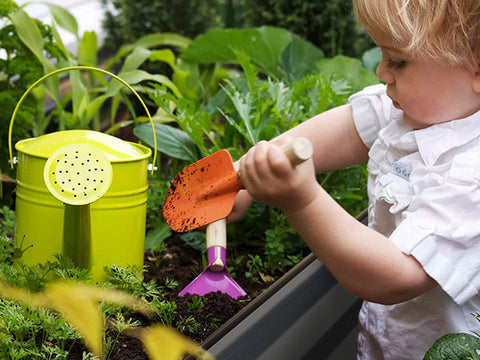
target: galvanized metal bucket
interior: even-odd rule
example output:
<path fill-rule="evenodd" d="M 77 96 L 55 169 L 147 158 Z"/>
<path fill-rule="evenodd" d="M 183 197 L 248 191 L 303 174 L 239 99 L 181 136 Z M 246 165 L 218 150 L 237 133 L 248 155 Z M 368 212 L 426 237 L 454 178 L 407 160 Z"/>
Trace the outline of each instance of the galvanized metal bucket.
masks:
<path fill-rule="evenodd" d="M 88 267 L 92 274 L 94 280 L 100 281 L 104 279 L 103 267 L 113 264 L 120 266 L 135 265 L 143 265 L 146 214 L 148 162 L 152 150 L 142 145 L 125 141 L 103 133 L 89 130 L 72 130 L 58 132 L 20 141 L 15 146 L 18 154 L 16 200 L 16 234 L 17 244 L 22 242 L 24 247 L 28 244 L 33 244 L 31 248 L 26 249 L 22 256 L 23 263 L 30 265 L 52 260 L 54 254 L 71 254 L 72 250 L 66 242 L 64 234 L 65 204 L 51 194 L 45 183 L 44 176 L 44 169 L 48 159 L 59 148 L 71 144 L 86 144 L 94 147 L 102 152 L 110 162 L 113 173 L 110 187 L 102 197 L 91 204 L 90 211 L 90 237 L 88 246 L 78 248 L 88 260 Z M 69 67 L 56 72 L 80 69 L 99 70 L 88 67 Z M 12 128 L 16 112 L 15 110 L 9 127 Z M 129 87 L 140 100 L 139 94 Z M 54 74 L 50 73 L 38 81 Z M 11 145 L 11 131 L 8 138 Z M 151 117 L 145 106 L 150 121 Z M 119 79 L 115 75 L 108 73 L 113 77 Z M 27 92 L 38 83 L 37 81 Z"/>

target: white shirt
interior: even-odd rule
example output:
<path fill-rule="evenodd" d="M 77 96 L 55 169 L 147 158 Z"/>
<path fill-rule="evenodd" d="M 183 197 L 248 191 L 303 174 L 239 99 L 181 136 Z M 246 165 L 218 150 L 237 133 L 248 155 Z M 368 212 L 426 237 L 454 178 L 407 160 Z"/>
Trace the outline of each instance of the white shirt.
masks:
<path fill-rule="evenodd" d="M 403 252 L 416 258 L 429 276 L 436 280 L 439 286 L 416 298 L 399 304 L 389 306 L 364 302 L 359 317 L 358 359 L 386 360 L 421 359 L 436 339 L 448 333 L 480 331 L 480 324 L 471 313 L 480 312 L 480 298 L 478 293 L 480 288 L 480 112 L 466 118 L 435 125 L 419 130 L 413 130 L 402 121 L 402 111 L 395 108 L 386 94 L 386 87 L 382 85 L 373 85 L 350 97 L 356 128 L 363 142 L 370 148 L 368 165 L 369 225 L 386 236 Z"/>

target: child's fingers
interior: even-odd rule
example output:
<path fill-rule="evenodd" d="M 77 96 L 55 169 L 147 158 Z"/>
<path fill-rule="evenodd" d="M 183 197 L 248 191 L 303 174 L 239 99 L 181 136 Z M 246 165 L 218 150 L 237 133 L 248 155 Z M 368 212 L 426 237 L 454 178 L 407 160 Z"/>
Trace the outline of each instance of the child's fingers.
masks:
<path fill-rule="evenodd" d="M 275 145 L 269 147 L 267 155 L 267 160 L 270 166 L 272 172 L 275 176 L 279 177 L 283 177 L 287 176 L 291 172 L 293 167 L 291 163 L 288 158 L 280 147 Z"/>
<path fill-rule="evenodd" d="M 267 175 L 269 171 L 269 165 L 267 157 L 268 151 L 270 145 L 265 141 L 261 141 L 253 148 L 252 155 L 252 159 L 257 177 L 261 178 Z"/>
<path fill-rule="evenodd" d="M 257 180 L 256 172 L 254 166 L 254 161 L 253 161 L 255 149 L 256 148 L 252 147 L 248 151 L 240 160 L 239 165 L 239 169 L 241 178 L 244 186 L 248 189 L 253 185 Z"/>

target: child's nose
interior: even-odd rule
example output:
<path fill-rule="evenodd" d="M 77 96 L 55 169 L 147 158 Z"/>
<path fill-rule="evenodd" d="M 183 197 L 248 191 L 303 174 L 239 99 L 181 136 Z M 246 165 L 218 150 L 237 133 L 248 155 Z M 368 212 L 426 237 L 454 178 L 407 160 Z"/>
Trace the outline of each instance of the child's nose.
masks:
<path fill-rule="evenodd" d="M 394 82 L 394 78 L 390 68 L 387 66 L 386 62 L 383 58 L 376 69 L 376 73 L 379 79 L 384 82 L 388 84 L 393 84 Z"/>

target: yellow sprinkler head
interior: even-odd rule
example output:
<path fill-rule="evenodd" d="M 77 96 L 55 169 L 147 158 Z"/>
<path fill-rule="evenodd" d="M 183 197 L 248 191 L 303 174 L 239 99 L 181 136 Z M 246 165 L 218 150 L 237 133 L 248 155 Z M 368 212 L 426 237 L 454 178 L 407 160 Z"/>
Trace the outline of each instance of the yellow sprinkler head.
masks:
<path fill-rule="evenodd" d="M 84 205 L 92 203 L 102 197 L 109 188 L 111 184 L 113 172 L 110 162 L 104 153 L 92 145 L 78 143 L 76 144 L 70 144 L 60 148 L 49 157 L 44 168 L 44 178 L 47 188 L 54 197 L 63 202 L 70 205 Z"/>

